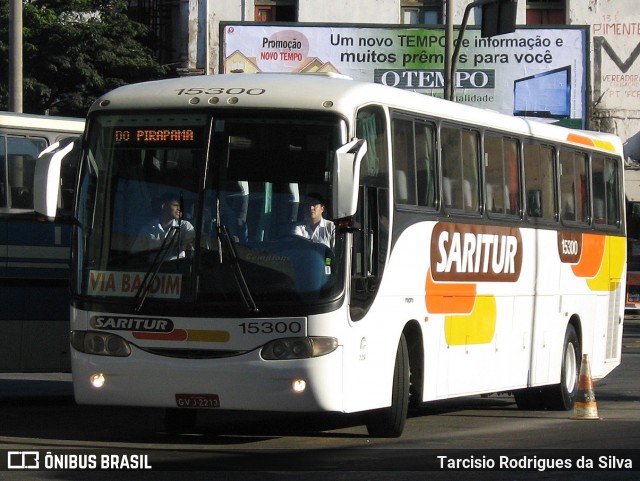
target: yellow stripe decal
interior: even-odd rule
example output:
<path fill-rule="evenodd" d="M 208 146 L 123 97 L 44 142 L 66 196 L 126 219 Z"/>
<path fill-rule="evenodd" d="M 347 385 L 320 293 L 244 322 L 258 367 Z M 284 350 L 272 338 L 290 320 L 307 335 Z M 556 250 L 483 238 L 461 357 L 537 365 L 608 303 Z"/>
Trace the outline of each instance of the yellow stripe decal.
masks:
<path fill-rule="evenodd" d="M 495 335 L 497 312 L 495 297 L 479 295 L 476 298 L 474 309 L 470 315 L 459 315 L 445 316 L 445 336 L 448 345 L 454 346 L 459 345 L 482 344 L 490 343 Z"/>
<path fill-rule="evenodd" d="M 194 342 L 228 342 L 230 339 L 230 333 L 226 331 L 199 330 L 189 329 L 187 332 L 187 341 Z"/>

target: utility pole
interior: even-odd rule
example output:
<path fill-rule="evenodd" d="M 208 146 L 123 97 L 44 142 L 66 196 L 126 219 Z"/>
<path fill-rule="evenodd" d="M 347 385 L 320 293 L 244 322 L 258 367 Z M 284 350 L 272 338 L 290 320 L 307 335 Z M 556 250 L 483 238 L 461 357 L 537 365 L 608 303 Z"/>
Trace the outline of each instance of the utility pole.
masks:
<path fill-rule="evenodd" d="M 490 37 L 514 32 L 517 8 L 517 0 L 476 0 L 466 5 L 462 23 L 459 29 L 457 41 L 451 57 L 449 53 L 453 44 L 453 21 L 451 17 L 452 9 L 451 0 L 447 0 L 446 9 L 445 68 L 445 99 L 455 101 L 456 68 L 457 60 L 471 10 L 476 7 L 482 7 L 482 37 Z"/>
<path fill-rule="evenodd" d="M 453 80 L 451 77 L 452 72 L 453 56 L 453 0 L 446 0 L 445 17 L 446 26 L 445 33 L 445 73 L 444 71 L 445 87 L 444 98 L 448 100 L 453 100 Z"/>
<path fill-rule="evenodd" d="M 8 105 L 9 111 L 23 113 L 23 77 L 22 70 L 23 66 L 22 59 L 23 55 L 22 50 L 22 30 L 23 26 L 22 17 L 22 0 L 10 0 L 10 5 L 9 18 L 10 22 L 9 29 L 9 94 Z"/>

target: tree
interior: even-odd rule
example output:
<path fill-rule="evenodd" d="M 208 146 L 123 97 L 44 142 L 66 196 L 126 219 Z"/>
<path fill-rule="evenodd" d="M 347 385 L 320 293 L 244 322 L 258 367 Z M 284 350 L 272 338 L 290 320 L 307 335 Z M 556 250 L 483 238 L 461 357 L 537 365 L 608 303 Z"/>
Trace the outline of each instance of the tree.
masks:
<path fill-rule="evenodd" d="M 105 92 L 124 84 L 156 79 L 167 76 L 168 68 L 159 64 L 150 47 L 155 40 L 147 27 L 128 18 L 126 14 L 127 0 L 28 0 L 23 5 L 23 111 L 31 113 L 45 113 L 83 117 L 94 100 Z M 0 72 L 8 72 L 8 52 L 9 0 L 0 0 Z M 8 109 L 8 78 L 5 74 L 0 80 L 0 109 Z"/>

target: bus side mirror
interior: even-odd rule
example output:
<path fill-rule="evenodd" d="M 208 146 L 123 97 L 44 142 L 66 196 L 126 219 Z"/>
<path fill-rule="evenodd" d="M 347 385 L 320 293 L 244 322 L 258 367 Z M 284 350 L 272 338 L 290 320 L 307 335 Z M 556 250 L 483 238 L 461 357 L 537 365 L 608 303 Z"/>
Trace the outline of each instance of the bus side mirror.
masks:
<path fill-rule="evenodd" d="M 36 163 L 34 178 L 34 210 L 38 216 L 43 216 L 46 221 L 63 221 L 68 220 L 61 218 L 61 204 L 62 200 L 61 183 L 61 179 L 63 172 L 63 161 L 67 155 L 69 155 L 74 148 L 79 149 L 77 140 L 69 139 L 68 141 L 56 143 L 41 153 Z"/>
<path fill-rule="evenodd" d="M 367 151 L 367 144 L 365 139 L 355 139 L 340 147 L 336 152 L 336 160 L 334 165 L 333 178 L 333 194 L 334 218 L 339 219 L 354 216 L 357 210 L 360 167 L 362 160 Z"/>

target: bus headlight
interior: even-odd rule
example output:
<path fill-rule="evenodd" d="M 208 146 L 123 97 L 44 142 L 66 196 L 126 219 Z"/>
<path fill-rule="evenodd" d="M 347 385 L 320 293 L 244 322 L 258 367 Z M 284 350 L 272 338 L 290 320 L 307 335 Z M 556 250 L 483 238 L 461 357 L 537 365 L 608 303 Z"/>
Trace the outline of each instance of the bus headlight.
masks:
<path fill-rule="evenodd" d="M 299 338 L 287 338 L 279 339 L 269 342 L 262 349 L 261 354 L 264 360 L 279 360 L 302 359 L 322 356 L 330 353 L 336 350 L 338 346 L 338 339 L 331 337 L 301 337 Z"/>
<path fill-rule="evenodd" d="M 126 357 L 131 354 L 131 348 L 128 342 L 124 339 L 114 334 L 91 331 L 71 331 L 71 345 L 77 350 L 84 353 L 90 354 L 107 356 Z"/>

